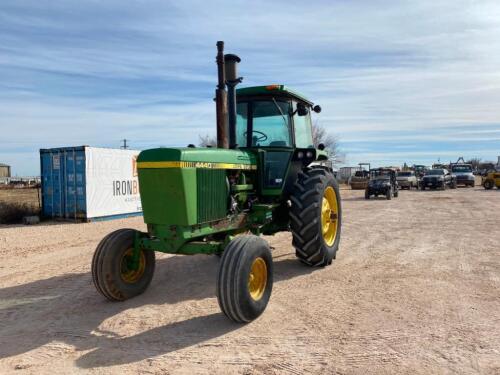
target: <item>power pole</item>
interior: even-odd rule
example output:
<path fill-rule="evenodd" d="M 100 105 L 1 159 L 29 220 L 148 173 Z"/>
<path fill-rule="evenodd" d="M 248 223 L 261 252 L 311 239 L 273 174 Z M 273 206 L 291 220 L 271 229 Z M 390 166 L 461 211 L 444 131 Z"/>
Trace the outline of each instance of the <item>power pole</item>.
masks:
<path fill-rule="evenodd" d="M 122 149 L 126 149 L 130 146 L 127 145 L 127 139 L 124 139 L 122 140 L 123 144 L 120 148 Z"/>

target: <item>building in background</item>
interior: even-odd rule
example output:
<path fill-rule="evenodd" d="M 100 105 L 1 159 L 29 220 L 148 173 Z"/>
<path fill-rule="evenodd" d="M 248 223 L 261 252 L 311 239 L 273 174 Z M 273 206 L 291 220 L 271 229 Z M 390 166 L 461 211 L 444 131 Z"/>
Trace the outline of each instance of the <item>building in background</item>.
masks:
<path fill-rule="evenodd" d="M 8 165 L 0 163 L 0 178 L 7 178 L 11 177 L 11 167 Z"/>

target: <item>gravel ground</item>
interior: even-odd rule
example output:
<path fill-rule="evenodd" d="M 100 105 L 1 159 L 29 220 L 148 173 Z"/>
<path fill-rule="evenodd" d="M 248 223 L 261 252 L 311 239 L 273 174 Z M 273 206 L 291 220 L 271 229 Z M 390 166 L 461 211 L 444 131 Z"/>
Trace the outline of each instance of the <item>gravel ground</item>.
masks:
<path fill-rule="evenodd" d="M 106 302 L 93 288 L 89 268 L 94 248 L 104 235 L 116 229 L 126 227 L 145 229 L 141 218 L 89 224 L 48 224 L 29 227 L 21 226 L 0 227 L 0 373 L 66 374 L 75 372 L 136 374 L 197 373 L 293 374 L 316 373 L 364 374 L 369 373 L 405 373 L 418 374 L 457 373 L 500 374 L 500 191 L 478 188 L 441 191 L 402 191 L 398 199 L 365 201 L 362 191 L 342 190 L 344 221 L 340 252 L 331 267 L 312 270 L 296 262 L 289 232 L 266 238 L 274 248 L 275 284 L 268 308 L 259 319 L 248 325 L 230 323 L 220 312 L 215 296 L 215 279 L 219 259 L 214 256 L 158 256 L 157 270 L 150 288 L 140 297 L 121 303 Z"/>

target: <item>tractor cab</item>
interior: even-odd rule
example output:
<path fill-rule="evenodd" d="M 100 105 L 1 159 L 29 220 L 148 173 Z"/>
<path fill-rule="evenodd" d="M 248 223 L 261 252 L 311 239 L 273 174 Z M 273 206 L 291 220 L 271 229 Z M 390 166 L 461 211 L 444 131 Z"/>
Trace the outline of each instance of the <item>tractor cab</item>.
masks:
<path fill-rule="evenodd" d="M 280 195 L 286 187 L 286 177 L 290 177 L 290 181 L 294 181 L 300 169 L 316 160 L 327 160 L 327 154 L 320 145 L 318 151 L 313 145 L 311 111 L 319 113 L 322 109 L 308 100 L 302 95 L 283 85 L 269 85 L 238 89 L 236 92 L 237 104 L 236 112 L 235 147 L 256 152 L 258 162 L 262 168 L 257 168 L 261 171 L 260 180 L 261 192 L 266 195 Z"/>

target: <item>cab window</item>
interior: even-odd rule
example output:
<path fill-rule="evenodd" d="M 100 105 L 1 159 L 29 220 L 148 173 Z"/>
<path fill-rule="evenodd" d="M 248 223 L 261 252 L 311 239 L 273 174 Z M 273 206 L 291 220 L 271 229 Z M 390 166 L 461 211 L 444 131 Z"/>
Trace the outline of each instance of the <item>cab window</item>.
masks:
<path fill-rule="evenodd" d="M 296 110 L 296 103 L 294 103 L 294 117 L 295 143 L 297 148 L 310 148 L 314 147 L 312 137 L 312 128 L 311 117 L 310 110 L 305 116 L 300 116 Z"/>
<path fill-rule="evenodd" d="M 247 147 L 247 136 L 248 114 L 248 102 L 241 102 L 237 104 L 237 112 L 236 135 L 236 143 L 241 147 Z"/>
<path fill-rule="evenodd" d="M 281 147 L 290 147 L 292 144 L 291 140 L 290 121 L 290 103 L 273 100 L 267 101 L 257 101 L 253 102 L 253 113 L 252 146 L 257 146 L 264 147 L 268 146 Z"/>

